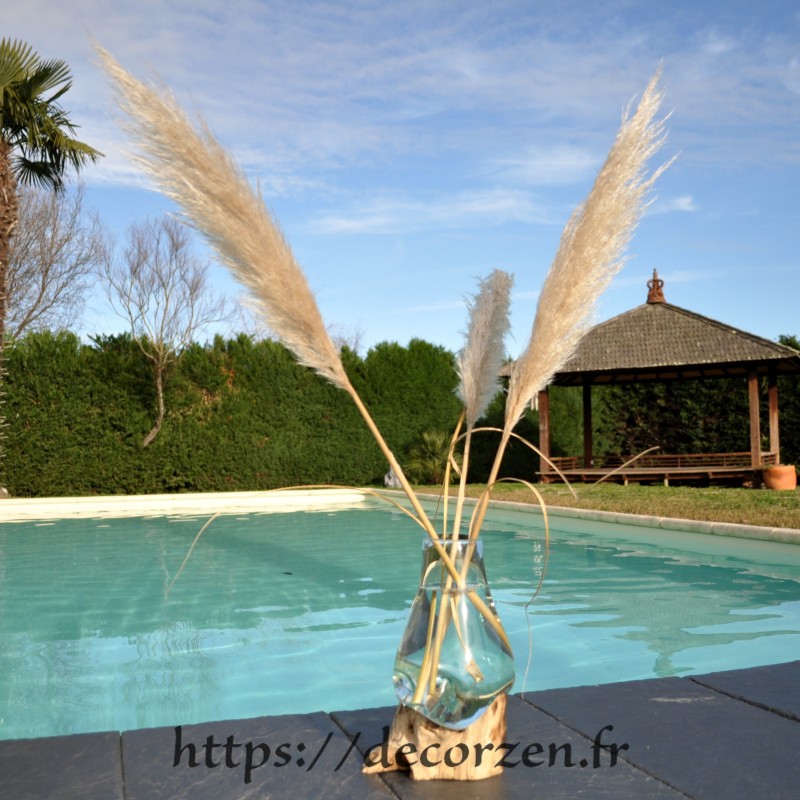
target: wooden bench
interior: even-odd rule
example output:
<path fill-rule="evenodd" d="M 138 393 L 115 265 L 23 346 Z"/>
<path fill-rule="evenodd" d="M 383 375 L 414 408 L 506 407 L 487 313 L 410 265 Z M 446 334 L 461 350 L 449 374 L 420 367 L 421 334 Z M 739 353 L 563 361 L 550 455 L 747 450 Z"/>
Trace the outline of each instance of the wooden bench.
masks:
<path fill-rule="evenodd" d="M 659 454 L 647 453 L 637 458 L 612 455 L 593 457 L 591 465 L 585 465 L 582 457 L 575 456 L 555 457 L 550 460 L 568 480 L 594 482 L 608 479 L 622 482 L 626 485 L 630 482 L 647 482 L 660 481 L 669 486 L 670 481 L 706 480 L 711 481 L 754 480 L 756 470 L 752 467 L 750 451 L 744 452 L 696 454 Z M 548 467 L 540 473 L 544 483 L 559 480 L 558 472 Z M 775 464 L 777 459 L 774 453 L 763 453 L 761 460 L 762 465 Z"/>

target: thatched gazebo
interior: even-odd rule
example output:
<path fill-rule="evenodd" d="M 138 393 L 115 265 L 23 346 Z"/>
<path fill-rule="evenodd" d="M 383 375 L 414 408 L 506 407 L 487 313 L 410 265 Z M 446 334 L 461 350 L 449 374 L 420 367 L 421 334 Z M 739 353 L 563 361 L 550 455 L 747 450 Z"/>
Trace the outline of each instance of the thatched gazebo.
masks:
<path fill-rule="evenodd" d="M 780 446 L 777 375 L 800 372 L 800 353 L 790 348 L 665 302 L 663 283 L 654 270 L 646 303 L 596 326 L 586 335 L 575 354 L 553 380 L 554 385 L 583 387 L 584 456 L 553 459 L 558 467 L 573 479 L 596 479 L 625 464 L 625 458 L 599 459 L 592 454 L 592 387 L 598 385 L 702 379 L 740 376 L 747 382 L 749 402 L 750 452 L 682 455 L 651 454 L 643 455 L 618 473 L 626 480 L 689 478 L 752 477 L 756 469 L 766 464 L 780 463 Z M 764 376 L 768 379 L 769 427 L 769 451 L 762 452 L 759 412 L 759 378 Z M 550 456 L 549 394 L 545 388 L 538 397 L 541 451 Z M 546 480 L 555 474 L 542 460 L 542 477 Z"/>

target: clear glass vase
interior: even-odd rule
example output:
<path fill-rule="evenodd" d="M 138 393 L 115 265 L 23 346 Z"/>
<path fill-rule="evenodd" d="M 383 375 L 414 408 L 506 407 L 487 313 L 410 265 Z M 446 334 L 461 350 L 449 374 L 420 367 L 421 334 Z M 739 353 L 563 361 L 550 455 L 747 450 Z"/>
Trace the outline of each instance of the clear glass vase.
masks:
<path fill-rule="evenodd" d="M 514 680 L 513 656 L 495 608 L 484 569 L 482 544 L 479 538 L 470 542 L 466 539 L 442 542 L 463 579 L 462 585 L 452 578 L 432 541 L 426 537 L 423 546 L 423 563 L 419 590 L 412 605 L 409 620 L 397 653 L 394 670 L 394 686 L 399 701 L 441 726 L 461 730 L 477 720 L 499 693 L 510 688 Z"/>

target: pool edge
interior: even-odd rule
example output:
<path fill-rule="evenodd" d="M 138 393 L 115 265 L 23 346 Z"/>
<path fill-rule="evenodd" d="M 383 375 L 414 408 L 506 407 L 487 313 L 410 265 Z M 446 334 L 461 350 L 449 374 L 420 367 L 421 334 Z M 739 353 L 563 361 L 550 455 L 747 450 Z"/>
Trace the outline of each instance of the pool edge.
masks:
<path fill-rule="evenodd" d="M 116 495 L 39 498 L 7 498 L 0 501 L 0 522 L 24 522 L 37 520 L 140 516 L 197 515 L 201 516 L 218 513 L 247 513 L 272 511 L 295 510 L 312 505 L 316 508 L 351 505 L 365 501 L 365 490 L 349 488 L 318 488 L 286 489 L 243 492 L 184 493 L 141 495 Z"/>
<path fill-rule="evenodd" d="M 406 498 L 399 490 L 342 487 L 338 488 L 299 488 L 245 492 L 184 493 L 142 495 L 108 495 L 95 497 L 49 498 L 7 498 L 0 501 L 0 523 L 65 518 L 170 515 L 200 515 L 218 513 L 240 513 L 288 510 L 297 510 L 314 498 L 316 507 L 363 502 L 371 494 L 384 494 L 390 497 Z M 718 536 L 758 540 L 800 545 L 800 529 L 759 526 L 725 522 L 714 522 L 557 506 L 547 506 L 548 516 L 584 519 L 607 523 L 664 529 Z M 492 499 L 491 506 L 542 516 L 540 508 L 533 504 Z M 430 501 L 439 501 L 439 495 L 420 492 L 418 497 Z M 468 497 L 466 503 L 473 506 L 477 500 Z"/>
<path fill-rule="evenodd" d="M 547 506 L 547 512 L 550 517 L 561 517 L 585 519 L 606 523 L 675 530 L 685 532 L 727 537 L 742 538 L 800 545 L 800 529 L 767 527 L 724 522 L 713 522 L 667 517 L 661 517 L 559 506 Z M 537 506 L 525 503 L 492 499 L 491 507 L 525 512 L 541 516 L 541 509 Z M 419 495 L 429 500 L 438 499 L 436 495 Z M 467 498 L 465 502 L 473 506 L 477 500 L 473 498 Z"/>

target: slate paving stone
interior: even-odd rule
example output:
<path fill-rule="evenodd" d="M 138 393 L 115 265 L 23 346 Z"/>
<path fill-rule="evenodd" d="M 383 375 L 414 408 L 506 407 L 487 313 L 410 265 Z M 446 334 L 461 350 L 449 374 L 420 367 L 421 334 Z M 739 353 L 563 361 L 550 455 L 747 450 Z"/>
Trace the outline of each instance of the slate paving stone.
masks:
<path fill-rule="evenodd" d="M 519 800 L 538 797 L 550 800 L 574 800 L 577 796 L 589 800 L 682 800 L 685 796 L 639 770 L 621 761 L 611 768 L 608 754 L 600 753 L 600 767 L 594 768 L 593 739 L 587 739 L 516 697 L 511 696 L 507 712 L 508 742 L 518 746 L 501 754 L 512 766 L 505 768 L 502 775 L 475 782 L 413 781 L 403 772 L 384 773 L 382 777 L 395 795 L 402 800 Z M 372 745 L 383 742 L 385 726 L 390 725 L 394 714 L 394 707 L 361 711 L 334 712 L 331 716 L 354 739 L 364 755 Z M 551 767 L 550 744 L 555 748 Z M 545 762 L 537 766 L 532 765 L 539 761 Z"/>
<path fill-rule="evenodd" d="M 744 701 L 763 707 L 796 720 L 800 721 L 800 660 L 789 663 L 713 673 L 690 678 L 694 682 Z"/>
<path fill-rule="evenodd" d="M 361 771 L 365 751 L 382 740 L 395 708 L 272 717 L 181 726 L 179 741 L 174 727 L 115 733 L 99 733 L 37 739 L 0 741 L 0 800 L 243 800 L 247 798 L 365 798 L 369 800 L 525 800 L 532 797 L 639 800 L 756 800 L 800 797 L 800 662 L 696 676 L 544 691 L 509 698 L 507 740 L 518 747 L 503 754 L 512 765 L 501 776 L 477 782 L 414 782 L 404 773 L 364 776 Z M 628 744 L 613 767 L 605 748 L 595 769 L 593 740 L 603 728 L 603 743 Z"/>
<path fill-rule="evenodd" d="M 173 727 L 130 731 L 122 734 L 122 755 L 124 767 L 126 800 L 243 800 L 251 798 L 278 800 L 303 798 L 395 800 L 380 778 L 361 774 L 361 760 L 354 751 L 348 756 L 352 744 L 326 713 L 315 713 L 181 726 L 179 733 Z"/>
<path fill-rule="evenodd" d="M 123 800 L 123 781 L 118 732 L 112 732 L 29 739 L 0 741 L 0 800 Z"/>
<path fill-rule="evenodd" d="M 757 798 L 795 798 L 800 796 L 800 723 L 742 702 L 683 678 L 668 678 L 598 686 L 550 690 L 522 695 L 525 700 L 585 735 L 592 736 L 602 725 L 613 724 L 613 735 L 630 744 L 624 755 L 626 760 L 688 795 L 703 800 L 753 800 Z"/>

